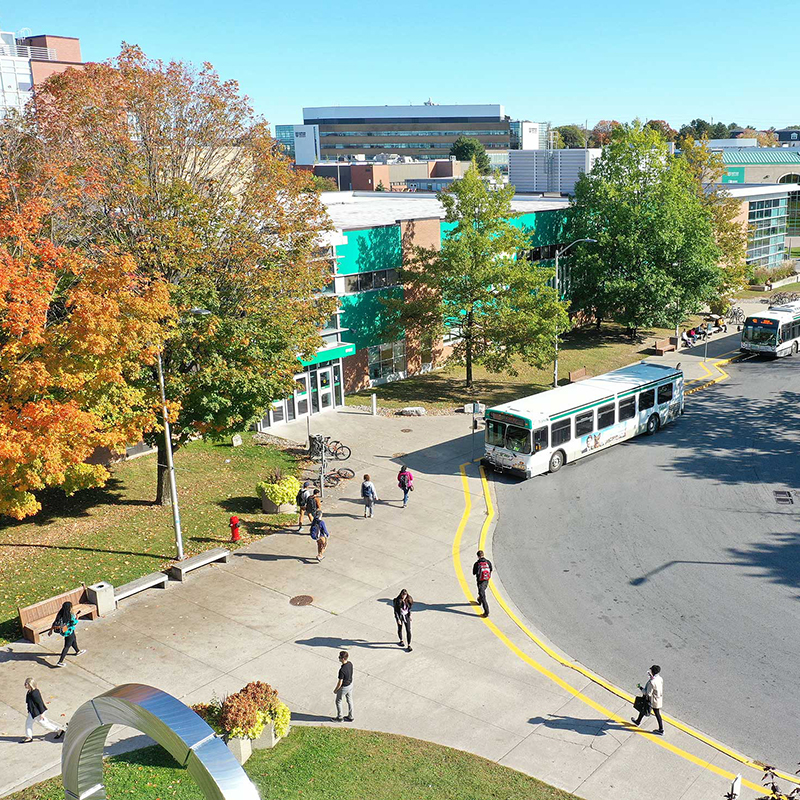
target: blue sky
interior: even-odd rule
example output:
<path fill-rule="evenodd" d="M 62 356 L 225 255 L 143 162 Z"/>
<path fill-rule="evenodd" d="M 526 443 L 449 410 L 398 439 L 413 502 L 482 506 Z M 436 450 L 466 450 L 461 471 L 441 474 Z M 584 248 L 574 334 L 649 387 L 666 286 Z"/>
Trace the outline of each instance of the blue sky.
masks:
<path fill-rule="evenodd" d="M 430 97 L 436 103 L 502 103 L 511 118 L 592 125 L 600 119 L 664 118 L 676 128 L 695 117 L 760 126 L 800 124 L 796 70 L 800 4 L 767 0 L 702 0 L 655 3 L 616 0 L 606 3 L 508 0 L 504 3 L 445 0 L 405 0 L 395 3 L 308 0 L 299 3 L 202 0 L 120 0 L 116 2 L 35 0 L 31 3 L 6 4 L 0 15 L 1 28 L 80 37 L 84 60 L 103 60 L 115 54 L 123 40 L 140 45 L 152 57 L 212 63 L 223 77 L 237 79 L 257 110 L 274 124 L 302 122 L 302 106 L 422 103 Z"/>

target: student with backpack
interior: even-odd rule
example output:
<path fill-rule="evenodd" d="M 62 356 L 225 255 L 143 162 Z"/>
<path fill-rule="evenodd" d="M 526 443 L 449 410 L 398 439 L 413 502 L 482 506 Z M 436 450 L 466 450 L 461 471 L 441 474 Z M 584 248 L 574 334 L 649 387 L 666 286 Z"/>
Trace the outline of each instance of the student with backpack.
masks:
<path fill-rule="evenodd" d="M 306 504 L 306 511 L 312 520 L 310 533 L 311 537 L 317 544 L 317 560 L 321 561 L 324 556 L 324 552 L 327 546 L 329 533 L 325 523 L 322 518 L 322 512 L 320 494 L 320 490 L 315 488 L 312 493 L 308 498 Z"/>
<path fill-rule="evenodd" d="M 398 486 L 403 492 L 403 508 L 407 507 L 409 494 L 413 489 L 413 476 L 404 464 L 400 470 L 397 477 L 398 481 Z"/>
<path fill-rule="evenodd" d="M 299 511 L 298 530 L 302 530 L 304 513 L 309 515 L 309 523 L 313 523 L 313 516 L 307 512 L 306 506 L 308 499 L 313 493 L 313 484 L 310 480 L 306 480 L 296 495 L 296 503 Z"/>
<path fill-rule="evenodd" d="M 364 478 L 361 487 L 361 496 L 364 502 L 364 517 L 373 517 L 374 513 L 374 503 L 378 500 L 375 487 L 371 479 L 369 474 L 364 474 Z"/>
<path fill-rule="evenodd" d="M 473 566 L 473 574 L 476 578 L 478 594 L 477 601 L 483 608 L 483 616 L 488 618 L 489 614 L 488 603 L 486 597 L 486 591 L 493 569 L 491 562 L 485 558 L 484 551 L 480 550 L 477 553 L 477 559 Z"/>
<path fill-rule="evenodd" d="M 87 651 L 78 648 L 77 640 L 75 634 L 75 630 L 77 626 L 77 618 L 72 611 L 72 603 L 67 601 L 63 603 L 62 607 L 57 614 L 48 635 L 55 633 L 61 634 L 64 639 L 64 645 L 59 660 L 56 665 L 58 667 L 63 667 L 65 658 L 70 648 L 74 648 L 76 658 Z"/>

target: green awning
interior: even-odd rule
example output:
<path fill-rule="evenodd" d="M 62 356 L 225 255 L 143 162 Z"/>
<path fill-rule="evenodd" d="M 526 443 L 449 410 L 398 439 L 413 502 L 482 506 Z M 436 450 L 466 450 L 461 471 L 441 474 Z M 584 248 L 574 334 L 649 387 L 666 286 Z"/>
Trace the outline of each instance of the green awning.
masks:
<path fill-rule="evenodd" d="M 307 361 L 297 358 L 303 366 L 311 366 L 319 363 L 346 357 L 355 353 L 356 349 L 355 344 L 343 342 L 340 342 L 333 345 L 320 349 L 313 358 Z"/>

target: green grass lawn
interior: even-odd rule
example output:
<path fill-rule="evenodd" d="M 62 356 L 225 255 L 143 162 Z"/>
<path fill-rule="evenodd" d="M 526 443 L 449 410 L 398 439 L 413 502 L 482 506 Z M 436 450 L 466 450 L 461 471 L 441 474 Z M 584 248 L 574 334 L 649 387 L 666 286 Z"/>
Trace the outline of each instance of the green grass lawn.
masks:
<path fill-rule="evenodd" d="M 464 752 L 414 739 L 388 734 L 332 728 L 297 727 L 274 750 L 256 750 L 244 768 L 259 790 L 262 800 L 367 800 L 558 800 L 576 797 L 514 770 Z M 203 797 L 186 772 L 160 747 L 151 747 L 107 759 L 105 773 L 107 795 L 111 798 L 134 797 L 138 800 L 192 800 Z M 64 796 L 60 778 L 55 778 L 9 796 L 8 800 L 61 800 Z"/>
<path fill-rule="evenodd" d="M 350 405 L 368 404 L 371 393 L 377 393 L 379 405 L 390 408 L 400 408 L 410 405 L 421 405 L 433 408 L 453 408 L 477 400 L 488 405 L 494 405 L 539 392 L 552 387 L 553 373 L 552 363 L 541 369 L 519 364 L 519 375 L 490 373 L 480 366 L 474 368 L 475 387 L 473 393 L 464 388 L 464 366 L 454 366 L 369 389 L 346 397 L 346 403 Z M 592 327 L 577 328 L 563 338 L 559 354 L 559 383 L 568 382 L 568 373 L 585 366 L 590 376 L 598 375 L 653 355 L 651 349 L 655 339 L 663 339 L 673 335 L 675 330 L 655 329 L 640 331 L 636 340 L 632 341 L 623 328 L 617 325 L 604 323 L 599 331 Z M 701 317 L 696 316 L 687 320 L 684 327 L 690 327 L 700 322 Z"/>
<path fill-rule="evenodd" d="M 70 498 L 55 490 L 41 494 L 43 509 L 37 515 L 19 522 L 3 517 L 0 527 L 0 644 L 21 637 L 17 616 L 17 606 L 29 605 L 75 587 L 105 580 L 117 585 L 162 568 L 176 555 L 171 507 L 155 507 L 151 502 L 155 495 L 156 459 L 152 454 L 113 466 L 111 479 L 103 489 L 81 491 Z M 174 455 L 185 552 L 188 556 L 225 543 L 231 548 L 228 520 L 233 512 L 241 518 L 242 545 L 288 521 L 289 517 L 263 515 L 254 487 L 268 468 L 278 466 L 292 473 L 298 471 L 294 457 L 272 447 L 253 445 L 251 433 L 244 433 L 242 447 L 194 441 L 182 448 Z"/>
<path fill-rule="evenodd" d="M 775 288 L 770 291 L 757 291 L 748 289 L 742 291 L 737 294 L 737 298 L 743 299 L 756 298 L 767 298 L 776 293 L 783 292 L 800 292 L 800 282 L 794 282 L 796 283 L 789 284 Z"/>

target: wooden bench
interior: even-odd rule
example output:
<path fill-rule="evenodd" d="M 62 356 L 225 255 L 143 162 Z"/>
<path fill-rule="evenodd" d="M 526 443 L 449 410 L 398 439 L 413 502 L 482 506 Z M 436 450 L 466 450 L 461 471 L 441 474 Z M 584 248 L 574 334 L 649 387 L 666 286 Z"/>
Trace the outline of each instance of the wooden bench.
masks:
<path fill-rule="evenodd" d="M 41 635 L 51 629 L 56 615 L 61 608 L 64 602 L 71 602 L 73 614 L 78 618 L 87 617 L 95 620 L 98 616 L 98 610 L 95 604 L 88 602 L 86 587 L 83 586 L 27 607 L 19 607 L 18 611 L 24 638 L 34 643 L 38 643 Z"/>
<path fill-rule="evenodd" d="M 131 596 L 146 589 L 158 586 L 162 588 L 166 588 L 170 577 L 165 572 L 156 572 L 136 579 L 119 587 L 115 587 L 114 594 L 114 598 L 116 602 Z"/>
<path fill-rule="evenodd" d="M 195 569 L 216 561 L 220 561 L 227 562 L 230 555 L 230 551 L 224 548 L 215 548 L 205 552 L 176 563 L 171 566 L 169 576 L 175 580 L 184 581 L 187 573 Z"/>
<path fill-rule="evenodd" d="M 666 352 L 675 351 L 676 349 L 675 345 L 672 344 L 669 339 L 664 339 L 660 340 L 656 340 L 654 344 L 654 348 L 656 355 L 664 355 Z"/>
<path fill-rule="evenodd" d="M 585 367 L 580 368 L 580 369 L 569 372 L 569 382 L 572 383 L 580 381 L 588 378 L 589 376 Z"/>

